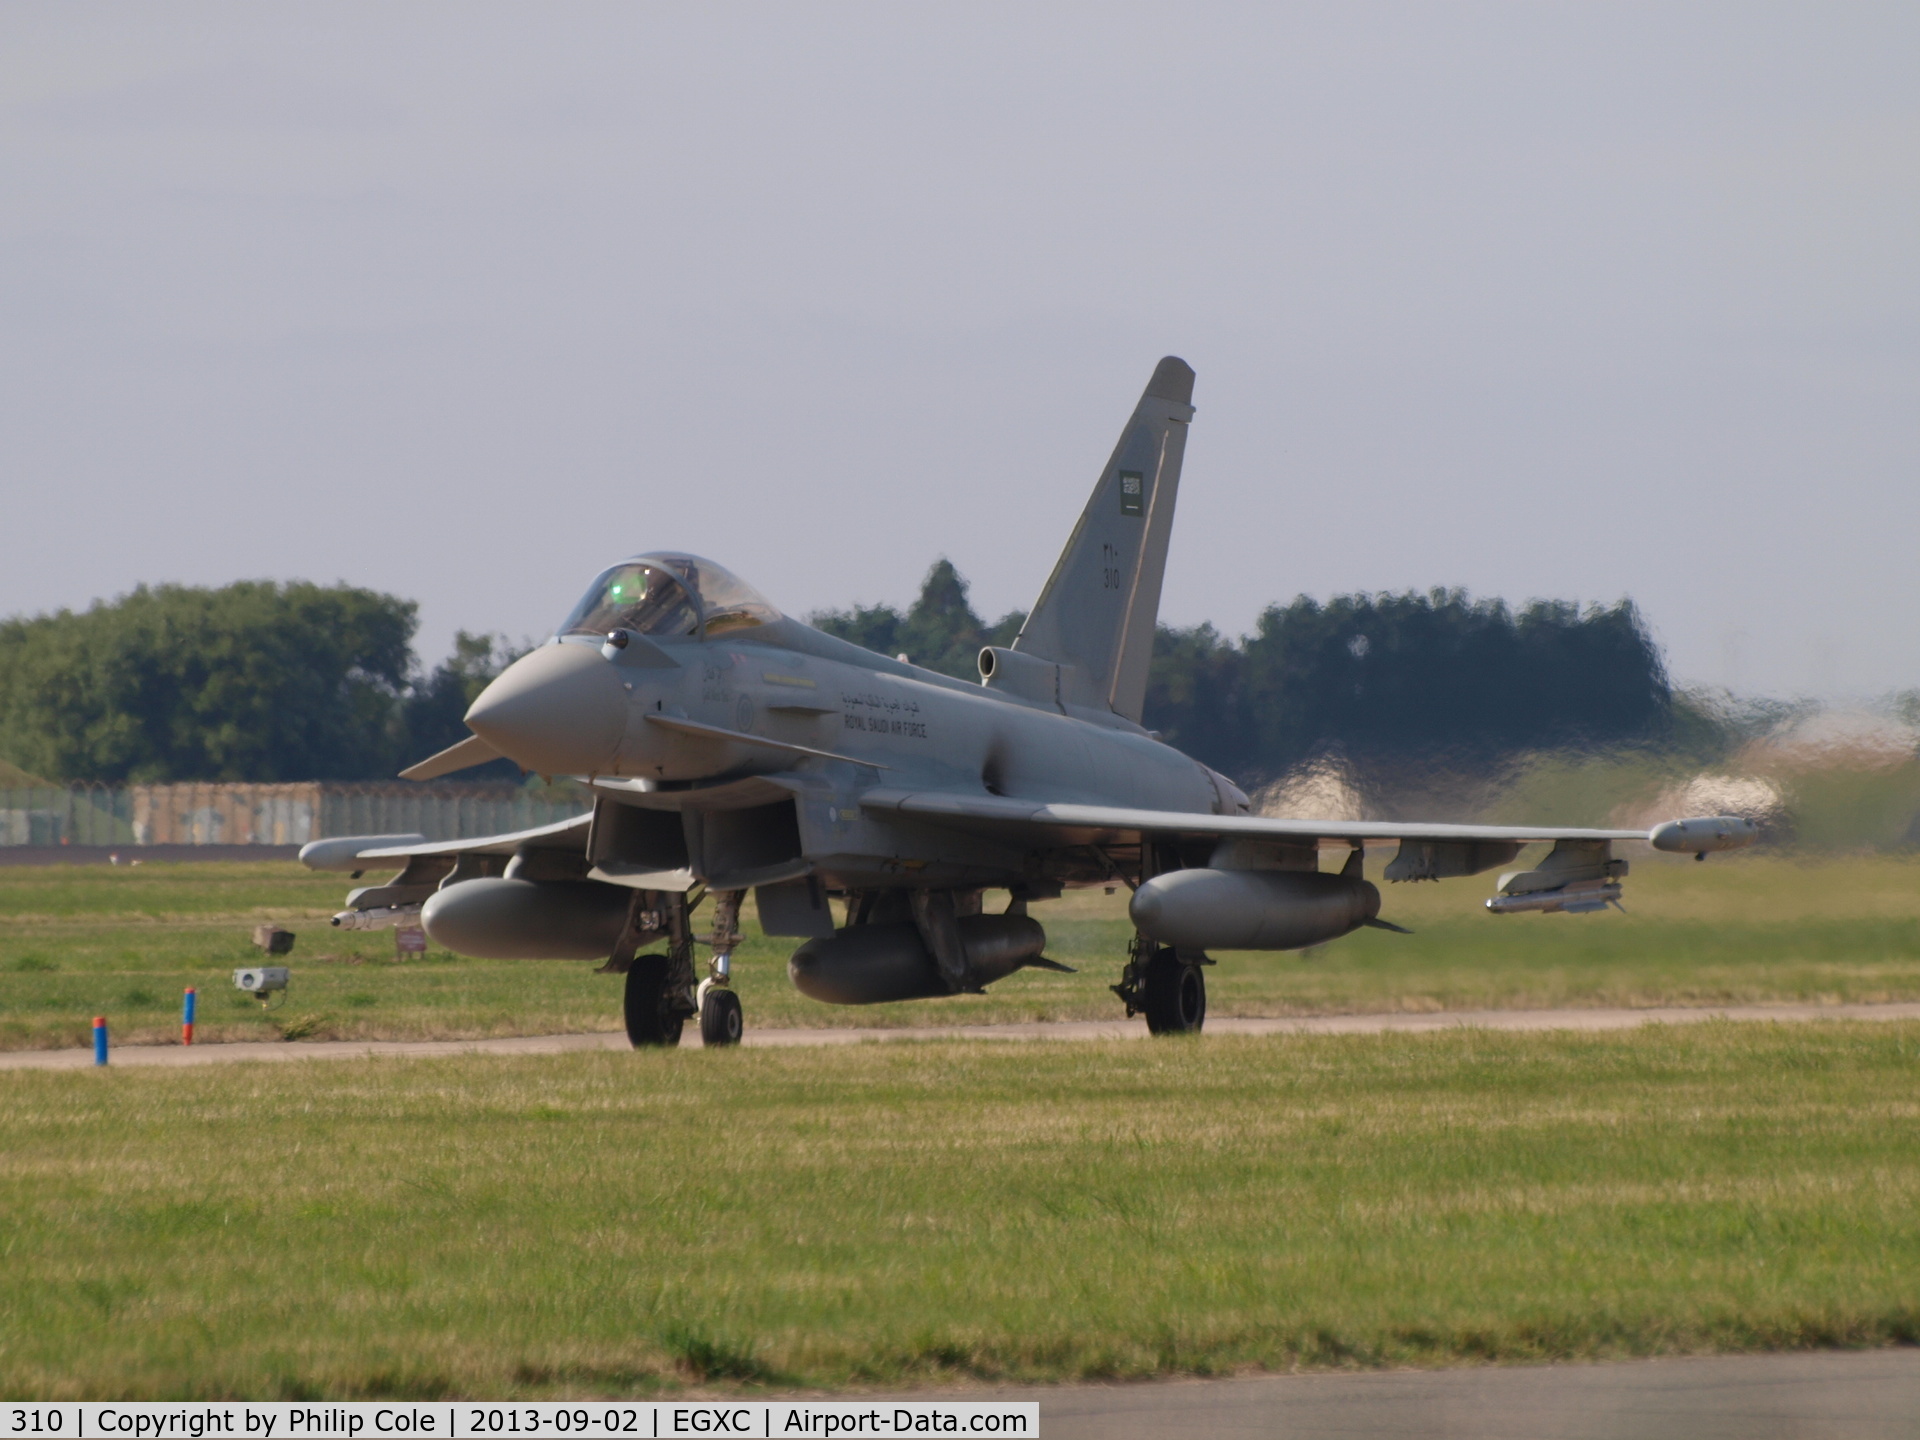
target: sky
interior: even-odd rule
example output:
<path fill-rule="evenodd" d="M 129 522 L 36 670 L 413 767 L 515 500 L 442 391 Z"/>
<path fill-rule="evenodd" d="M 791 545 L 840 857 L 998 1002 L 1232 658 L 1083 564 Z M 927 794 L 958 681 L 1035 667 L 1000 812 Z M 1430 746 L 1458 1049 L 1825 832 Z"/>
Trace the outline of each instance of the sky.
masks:
<path fill-rule="evenodd" d="M 1920 686 L 1920 9 L 1900 4 L 755 5 L 13 4 L 0 8 L 0 616 L 83 606 L 146 582 L 349 581 L 417 599 L 429 665 L 459 630 L 547 634 L 606 563 L 649 548 L 689 549 L 728 564 L 788 612 L 910 598 L 933 559 L 950 557 L 989 616 L 1032 603 L 1157 358 L 1183 355 L 1199 379 L 1161 618 L 1242 634 L 1272 601 L 1459 585 L 1477 595 L 1639 604 L 1679 680 L 1751 693 L 1861 696 Z"/>

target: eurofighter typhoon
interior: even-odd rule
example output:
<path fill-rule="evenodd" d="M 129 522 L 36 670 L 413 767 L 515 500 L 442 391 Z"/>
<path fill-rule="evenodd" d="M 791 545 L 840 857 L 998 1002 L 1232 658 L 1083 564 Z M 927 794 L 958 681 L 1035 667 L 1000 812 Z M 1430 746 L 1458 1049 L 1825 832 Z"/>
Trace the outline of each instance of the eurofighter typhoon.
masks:
<path fill-rule="evenodd" d="M 532 773 L 580 778 L 594 796 L 590 814 L 539 829 L 441 844 L 404 836 L 319 840 L 301 852 L 312 868 L 357 871 L 397 863 L 391 881 L 353 891 L 335 923 L 355 929 L 416 921 L 445 948 L 473 957 L 601 959 L 601 972 L 624 975 L 624 1023 L 635 1046 L 672 1045 L 696 1015 L 706 1044 L 737 1043 L 744 1019 L 729 973 L 742 900 L 751 889 L 764 933 L 797 941 L 787 968 L 794 986 L 824 1004 L 853 1005 L 974 993 L 1024 967 L 1065 968 L 1044 957 L 1046 933 L 1029 908 L 1072 887 L 1125 883 L 1135 933 L 1113 991 L 1156 1035 L 1198 1031 L 1204 1022 L 1209 951 L 1296 950 L 1379 925 L 1380 893 L 1361 873 L 1365 846 L 1397 841 L 1388 880 L 1460 878 L 1509 864 L 1529 841 L 1553 846 L 1536 867 L 1501 875 L 1489 911 L 1596 911 L 1617 900 L 1627 865 L 1612 846 L 1628 839 L 1698 856 L 1751 844 L 1756 829 L 1740 817 L 1680 819 L 1642 831 L 1291 819 L 1253 815 L 1246 793 L 1142 727 L 1142 708 L 1191 406 L 1194 370 L 1171 356 L 1158 364 L 1026 624 L 1010 647 L 981 650 L 978 683 L 963 682 L 831 637 L 788 616 L 718 563 L 675 551 L 639 554 L 601 572 L 549 641 L 512 663 L 476 700 L 464 719 L 473 736 L 402 773 L 422 781 L 503 756 Z M 1011 897 L 998 914 L 982 907 L 988 890 Z M 696 910 L 712 899 L 706 932 L 696 933 Z"/>

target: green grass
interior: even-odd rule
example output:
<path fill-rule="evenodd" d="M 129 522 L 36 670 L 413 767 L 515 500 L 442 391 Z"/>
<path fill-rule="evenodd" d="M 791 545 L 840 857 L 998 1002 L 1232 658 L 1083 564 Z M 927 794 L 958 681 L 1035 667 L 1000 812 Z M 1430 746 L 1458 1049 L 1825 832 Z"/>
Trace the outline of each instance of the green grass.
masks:
<path fill-rule="evenodd" d="M 0 1049 L 85 1045 L 92 1015 L 107 1014 L 117 1044 L 175 1038 L 182 989 L 198 987 L 203 1041 L 278 1038 L 291 1025 L 316 1038 L 458 1038 L 618 1029 L 619 982 L 584 962 L 482 962 L 436 953 L 399 963 L 390 933 L 335 932 L 324 923 L 349 888 L 343 876 L 309 874 L 292 863 L 0 868 Z M 1366 931 L 1308 954 L 1226 954 L 1208 975 L 1213 1015 L 1270 1015 L 1367 1011 L 1920 998 L 1920 860 L 1874 857 L 1813 863 L 1747 856 L 1701 864 L 1637 858 L 1627 886 L 1628 915 L 1490 917 L 1480 908 L 1493 877 L 1385 888 L 1384 916 L 1414 928 L 1413 937 Z M 979 997 L 862 1008 L 825 1007 L 794 993 L 784 973 L 792 942 L 762 938 L 749 913 L 735 974 L 751 1026 L 914 1025 L 1115 1017 L 1120 1010 L 1106 988 L 1116 977 L 1128 936 L 1123 893 L 1082 892 L 1034 908 L 1050 933 L 1049 954 L 1082 969 L 1077 976 L 1023 971 Z M 253 925 L 271 918 L 298 932 L 286 1008 L 267 1013 L 230 986 L 231 970 L 261 959 L 248 941 Z"/>
<path fill-rule="evenodd" d="M 881 1386 L 1618 1356 L 1920 1342 L 1920 1025 L 1720 1025 L 1581 1036 L 1478 1033 L 1044 1045 L 930 1043 L 811 1051 L 656 1052 L 8 1075 L 0 1111 L 0 1391 L 10 1396 L 307 1397 L 658 1393 L 686 1387 Z"/>

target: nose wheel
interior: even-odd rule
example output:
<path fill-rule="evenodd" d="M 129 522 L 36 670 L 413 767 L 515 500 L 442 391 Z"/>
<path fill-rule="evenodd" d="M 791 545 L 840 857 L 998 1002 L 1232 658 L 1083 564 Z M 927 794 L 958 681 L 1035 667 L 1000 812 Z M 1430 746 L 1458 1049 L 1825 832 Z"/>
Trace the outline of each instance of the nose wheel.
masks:
<path fill-rule="evenodd" d="M 702 1044 L 708 1048 L 736 1045 L 741 1041 L 744 1027 L 743 1011 L 739 998 L 731 989 L 714 986 L 709 982 L 701 999 L 699 1015 Z"/>
<path fill-rule="evenodd" d="M 741 1001 L 731 988 L 731 953 L 741 940 L 738 928 L 739 909 L 744 896 L 743 891 L 720 891 L 715 894 L 714 924 L 705 942 L 713 947 L 708 976 L 699 986 L 695 997 L 703 1045 L 710 1048 L 737 1045 L 743 1035 L 744 1023 Z"/>

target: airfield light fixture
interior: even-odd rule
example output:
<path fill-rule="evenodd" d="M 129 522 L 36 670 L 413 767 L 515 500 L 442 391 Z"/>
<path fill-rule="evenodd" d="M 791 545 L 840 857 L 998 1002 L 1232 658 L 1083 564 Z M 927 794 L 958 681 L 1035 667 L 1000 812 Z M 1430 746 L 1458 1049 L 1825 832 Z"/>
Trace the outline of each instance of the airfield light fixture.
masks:
<path fill-rule="evenodd" d="M 266 1008 L 273 993 L 284 994 L 288 988 L 290 976 L 289 968 L 282 966 L 255 966 L 234 970 L 233 983 L 236 989 L 253 996 Z"/>

